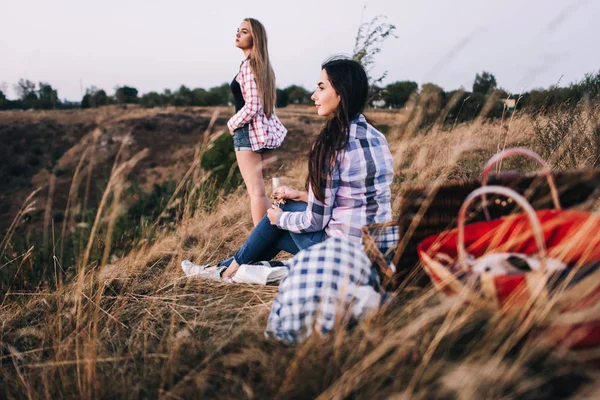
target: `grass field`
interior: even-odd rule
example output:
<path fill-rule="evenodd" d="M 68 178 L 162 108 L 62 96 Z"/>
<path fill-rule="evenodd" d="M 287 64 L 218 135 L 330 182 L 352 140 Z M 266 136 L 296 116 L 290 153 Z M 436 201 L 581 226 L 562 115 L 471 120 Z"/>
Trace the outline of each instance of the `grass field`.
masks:
<path fill-rule="evenodd" d="M 589 398 L 600 389 L 600 379 L 596 369 L 573 358 L 564 348 L 547 348 L 538 332 L 545 319 L 528 322 L 447 300 L 429 286 L 407 281 L 382 310 L 350 330 L 341 329 L 326 337 L 314 337 L 299 346 L 286 346 L 263 337 L 264 328 L 277 287 L 224 284 L 183 277 L 179 264 L 185 258 L 208 264 L 231 255 L 249 234 L 252 224 L 245 187 L 219 194 L 219 201 L 209 209 L 183 204 L 177 223 L 161 230 L 162 219 L 149 240 L 137 240 L 125 255 L 111 246 L 114 223 L 127 210 L 120 198 L 133 179 L 146 190 L 167 179 L 175 179 L 195 203 L 203 201 L 203 194 L 192 191 L 206 176 L 195 161 L 205 151 L 210 135 L 222 131 L 231 109 L 121 109 L 109 107 L 81 112 L 0 113 L 0 126 L 27 126 L 27 130 L 72 127 L 55 159 L 63 174 L 50 183 L 53 175 L 45 168 L 25 173 L 28 182 L 12 195 L 4 223 L 6 230 L 31 191 L 39 186 L 36 226 L 45 233 L 52 262 L 48 271 L 72 270 L 70 279 L 57 278 L 46 285 L 28 285 L 17 278 L 29 265 L 26 254 L 14 254 L 15 285 L 7 290 L 0 306 L 0 397 L 5 398 L 369 398 Z M 539 117 L 518 113 L 500 120 L 478 120 L 467 124 L 421 127 L 415 111 L 370 111 L 366 114 L 387 136 L 395 161 L 394 200 L 410 185 L 437 180 L 478 177 L 487 159 L 505 147 L 527 147 L 539 152 L 554 168 L 597 167 L 600 153 L 600 127 L 597 104 L 583 104 L 569 114 L 578 117 L 569 126 L 560 110 Z M 290 133 L 276 160 L 266 171 L 267 190 L 272 176 L 280 176 L 285 184 L 302 189 L 306 173 L 305 153 L 323 121 L 308 107 L 288 107 L 277 112 Z M 97 214 L 88 220 L 90 236 L 83 240 L 68 266 L 59 256 L 61 232 L 74 229 L 67 214 L 81 212 L 89 183 L 103 178 L 106 190 L 95 197 Z M 503 164 L 503 169 L 535 170 L 534 163 L 513 158 Z M 84 179 L 91 159 L 110 173 L 105 178 L 90 172 L 91 180 Z M 53 223 L 53 212 L 47 211 L 49 193 L 57 193 L 51 207 L 63 213 L 64 221 Z M 3 242 L 3 252 L 25 232 L 20 218 L 18 230 Z M 211 127 L 210 121 L 216 110 L 220 112 Z M 103 252 L 93 252 L 101 242 Z"/>

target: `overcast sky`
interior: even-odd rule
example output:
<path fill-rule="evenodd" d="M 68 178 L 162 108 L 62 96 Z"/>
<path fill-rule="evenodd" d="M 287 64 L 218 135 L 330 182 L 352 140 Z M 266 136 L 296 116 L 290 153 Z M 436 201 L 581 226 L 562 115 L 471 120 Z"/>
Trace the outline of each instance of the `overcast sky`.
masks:
<path fill-rule="evenodd" d="M 385 15 L 397 28 L 397 39 L 389 38 L 376 58 L 375 75 L 387 70 L 386 84 L 399 80 L 413 80 L 419 83 L 433 82 L 448 90 L 464 87 L 470 90 L 475 73 L 486 69 L 496 75 L 499 86 L 515 93 L 560 82 L 564 85 L 580 79 L 587 72 L 600 70 L 600 0 L 418 0 L 302 0 L 298 1 L 184 0 L 105 0 L 92 2 L 83 0 L 0 0 L 0 88 L 14 99 L 13 85 L 21 78 L 47 82 L 58 90 L 60 98 L 79 102 L 86 87 L 94 85 L 112 94 L 116 85 L 129 85 L 137 88 L 140 94 L 181 86 L 209 88 L 231 80 L 237 72 L 243 55 L 234 45 L 236 28 L 244 17 L 257 17 L 265 26 L 269 36 L 269 51 L 279 87 L 298 84 L 312 90 L 318 77 L 321 61 L 333 54 L 351 54 L 357 29 L 361 21 L 368 21 L 376 15 Z"/>

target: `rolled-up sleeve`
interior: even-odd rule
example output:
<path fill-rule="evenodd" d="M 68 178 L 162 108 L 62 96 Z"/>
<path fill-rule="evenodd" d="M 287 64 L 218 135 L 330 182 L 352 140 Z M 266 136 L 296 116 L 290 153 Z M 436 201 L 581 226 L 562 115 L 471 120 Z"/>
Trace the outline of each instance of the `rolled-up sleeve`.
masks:
<path fill-rule="evenodd" d="M 331 219 L 335 202 L 336 194 L 339 188 L 340 180 L 339 168 L 335 168 L 330 179 L 327 180 L 327 186 L 325 189 L 325 201 L 321 202 L 315 197 L 311 186 L 309 184 L 307 208 L 304 212 L 282 212 L 277 219 L 277 226 L 281 229 L 296 233 L 304 233 L 321 231 L 325 229 Z"/>

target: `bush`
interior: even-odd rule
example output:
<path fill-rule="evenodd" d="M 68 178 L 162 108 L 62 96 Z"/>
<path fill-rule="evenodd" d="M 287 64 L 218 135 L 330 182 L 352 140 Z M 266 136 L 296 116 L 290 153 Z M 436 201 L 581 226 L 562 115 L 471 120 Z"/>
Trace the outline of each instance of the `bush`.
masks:
<path fill-rule="evenodd" d="M 33 166 L 37 166 L 40 164 L 40 160 L 39 157 L 34 154 L 28 154 L 26 157 L 26 161 L 28 165 Z"/>
<path fill-rule="evenodd" d="M 56 167 L 54 167 L 53 172 L 53 173 L 56 177 L 60 177 L 65 175 L 66 171 L 63 169 Z"/>
<path fill-rule="evenodd" d="M 8 202 L 2 202 L 4 203 L 0 203 L 0 214 L 3 214 L 9 212 L 11 208 L 11 204 Z"/>
<path fill-rule="evenodd" d="M 51 158 L 53 162 L 55 162 L 61 158 L 63 153 L 60 148 L 53 148 L 51 151 Z"/>
<path fill-rule="evenodd" d="M 201 167 L 206 171 L 210 173 L 210 179 L 215 185 L 216 189 L 223 189 L 228 191 L 240 185 L 242 181 L 241 175 L 238 168 L 235 166 L 236 162 L 235 152 L 231 135 L 225 132 L 212 142 L 202 156 Z"/>
<path fill-rule="evenodd" d="M 21 164 L 10 164 L 7 169 L 10 176 L 18 176 L 22 175 L 25 172 L 26 168 L 26 167 Z"/>
<path fill-rule="evenodd" d="M 24 149 L 24 146 L 19 142 L 17 142 L 13 144 L 12 149 L 13 154 L 18 155 L 16 154 L 20 154 Z"/>

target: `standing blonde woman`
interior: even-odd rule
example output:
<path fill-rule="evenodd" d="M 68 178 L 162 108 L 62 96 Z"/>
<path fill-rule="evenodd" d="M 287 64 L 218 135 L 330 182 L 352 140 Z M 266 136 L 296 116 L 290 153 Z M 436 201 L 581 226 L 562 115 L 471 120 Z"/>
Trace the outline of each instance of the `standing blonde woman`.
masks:
<path fill-rule="evenodd" d="M 264 27 L 258 20 L 247 18 L 241 22 L 236 35 L 236 46 L 244 52 L 245 58 L 241 64 L 239 72 L 231 83 L 231 87 L 237 112 L 227 123 L 229 130 L 233 137 L 238 165 L 250 197 L 252 219 L 255 225 L 260 221 L 272 204 L 266 194 L 262 170 L 264 162 L 270 157 L 269 152 L 280 146 L 283 141 L 287 131 L 275 114 L 276 87 L 274 73 L 270 63 L 267 45 L 267 35 Z"/>

